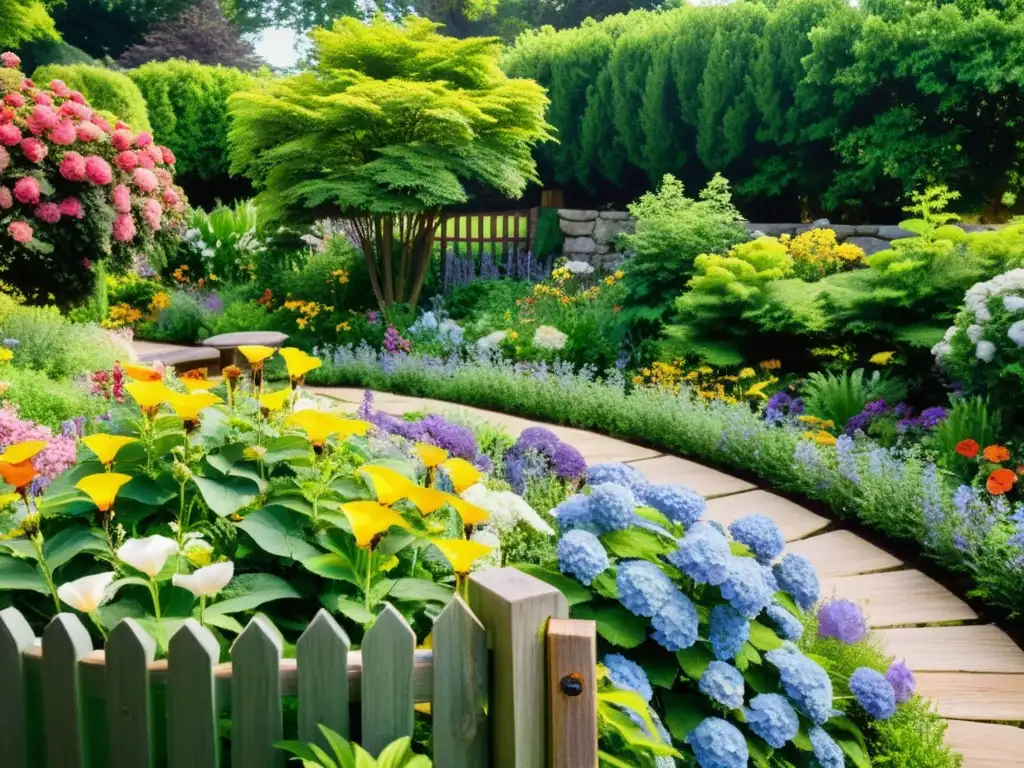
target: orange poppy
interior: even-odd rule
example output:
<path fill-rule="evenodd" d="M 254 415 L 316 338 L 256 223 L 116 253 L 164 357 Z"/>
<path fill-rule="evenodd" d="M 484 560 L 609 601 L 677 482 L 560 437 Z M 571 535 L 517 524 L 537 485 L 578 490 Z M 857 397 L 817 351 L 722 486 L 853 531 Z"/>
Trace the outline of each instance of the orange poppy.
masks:
<path fill-rule="evenodd" d="M 1010 453 L 1005 447 L 997 445 L 992 445 L 985 448 L 983 452 L 983 457 L 988 461 L 994 463 L 999 463 L 1010 460 Z"/>
<path fill-rule="evenodd" d="M 994 495 L 1002 495 L 1010 491 L 1017 481 L 1017 476 L 1013 471 L 1006 469 L 998 469 L 991 473 L 987 481 L 986 487 L 989 492 Z"/>
<path fill-rule="evenodd" d="M 154 382 L 163 380 L 163 374 L 151 367 L 152 366 L 128 363 L 121 365 L 122 369 L 127 376 L 135 381 L 144 382 Z"/>
<path fill-rule="evenodd" d="M 956 453 L 969 459 L 975 458 L 981 449 L 979 443 L 972 439 L 967 439 L 958 443 L 955 449 Z"/>

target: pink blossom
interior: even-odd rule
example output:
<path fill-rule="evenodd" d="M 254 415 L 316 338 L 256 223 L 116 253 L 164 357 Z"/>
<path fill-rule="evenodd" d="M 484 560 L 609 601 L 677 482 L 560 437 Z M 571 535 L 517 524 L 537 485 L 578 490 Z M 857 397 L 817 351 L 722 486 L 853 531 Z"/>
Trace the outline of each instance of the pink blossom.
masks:
<path fill-rule="evenodd" d="M 155 162 L 146 149 L 141 149 L 136 152 L 136 156 L 140 167 L 151 170 L 155 168 Z"/>
<path fill-rule="evenodd" d="M 162 165 L 164 162 L 163 154 L 159 147 L 151 145 L 145 148 L 145 152 L 150 156 L 157 165 Z"/>
<path fill-rule="evenodd" d="M 38 105 L 52 106 L 54 102 L 52 98 L 46 93 L 42 91 L 37 91 L 32 94 L 33 101 Z"/>
<path fill-rule="evenodd" d="M 119 130 L 131 131 L 131 126 L 121 120 L 117 120 L 115 128 Z"/>
<path fill-rule="evenodd" d="M 100 140 L 105 135 L 100 127 L 90 122 L 83 122 L 78 126 L 77 133 L 78 140 L 86 143 Z"/>
<path fill-rule="evenodd" d="M 6 187 L 0 185 L 0 210 L 4 210 L 12 208 L 14 203 L 11 191 Z"/>
<path fill-rule="evenodd" d="M 54 127 L 60 119 L 57 113 L 51 106 L 43 104 L 37 104 L 32 113 L 26 122 L 27 126 L 32 133 L 38 136 L 47 130 Z"/>
<path fill-rule="evenodd" d="M 153 369 L 163 377 L 166 373 L 166 364 L 161 361 L 157 361 L 152 364 Z"/>
<path fill-rule="evenodd" d="M 135 140 L 136 147 L 147 147 L 153 143 L 153 138 L 151 134 L 147 132 L 143 131 L 138 134 Z"/>
<path fill-rule="evenodd" d="M 35 88 L 35 85 L 33 80 L 29 78 L 24 78 L 21 83 L 20 89 L 25 91 L 29 91 Z"/>
<path fill-rule="evenodd" d="M 151 230 L 155 232 L 161 230 L 161 222 L 163 210 L 160 204 L 157 200 L 151 198 L 146 200 L 143 209 L 142 215 Z"/>
<path fill-rule="evenodd" d="M 85 180 L 87 175 L 87 168 L 86 159 L 80 154 L 73 151 L 68 151 L 64 156 L 59 168 L 61 176 L 70 181 L 77 182 L 81 182 Z"/>
<path fill-rule="evenodd" d="M 60 108 L 60 113 L 65 116 L 76 117 L 82 120 L 88 120 L 92 117 L 93 113 L 91 109 L 75 102 L 69 100 L 64 102 Z"/>
<path fill-rule="evenodd" d="M 14 69 L 18 68 L 21 64 L 21 60 L 17 55 L 10 51 L 0 54 L 0 63 L 2 63 L 4 67 Z"/>
<path fill-rule="evenodd" d="M 169 148 L 165 147 L 159 147 L 163 155 L 164 163 L 167 165 L 174 165 L 176 162 L 176 158 L 173 152 Z"/>
<path fill-rule="evenodd" d="M 101 129 L 104 133 L 109 134 L 112 132 L 112 128 L 107 120 L 98 114 L 94 113 L 90 118 L 90 121 Z"/>
<path fill-rule="evenodd" d="M 115 187 L 112 197 L 115 210 L 119 213 L 129 213 L 131 210 L 131 196 L 129 188 L 122 184 Z"/>
<path fill-rule="evenodd" d="M 169 172 L 161 167 L 154 170 L 154 171 L 159 183 L 163 187 L 167 187 L 173 183 L 173 178 Z"/>
<path fill-rule="evenodd" d="M 48 134 L 50 141 L 59 146 L 66 146 L 74 143 L 77 137 L 75 124 L 68 118 L 59 122 Z"/>
<path fill-rule="evenodd" d="M 174 189 L 168 189 L 164 191 L 162 198 L 164 205 L 169 208 L 176 208 L 180 201 L 180 197 Z"/>
<path fill-rule="evenodd" d="M 84 219 L 85 213 L 80 201 L 75 197 L 67 197 L 60 203 L 59 208 L 61 214 L 70 218 Z"/>
<path fill-rule="evenodd" d="M 14 196 L 20 203 L 34 205 L 40 201 L 41 195 L 41 190 L 39 182 L 34 177 L 23 177 L 16 182 L 14 186 Z"/>
<path fill-rule="evenodd" d="M 137 168 L 134 173 L 134 180 L 137 187 L 144 193 L 150 193 L 159 186 L 157 178 L 153 172 L 145 168 Z"/>
<path fill-rule="evenodd" d="M 47 480 L 53 480 L 75 464 L 77 459 L 77 442 L 75 437 L 62 435 L 52 440 L 47 448 L 35 457 L 34 464 L 41 474 Z"/>
<path fill-rule="evenodd" d="M 118 216 L 113 225 L 113 238 L 119 242 L 129 242 L 134 239 L 137 230 L 133 219 L 131 215 L 126 213 Z"/>
<path fill-rule="evenodd" d="M 70 90 L 63 80 L 55 79 L 50 81 L 49 86 L 52 91 L 58 96 L 62 98 L 69 98 L 71 94 Z"/>
<path fill-rule="evenodd" d="M 70 100 L 79 104 L 87 106 L 87 102 L 84 96 L 78 91 L 71 91 L 70 96 L 69 95 Z"/>
<path fill-rule="evenodd" d="M 15 108 L 19 108 L 24 106 L 25 100 L 23 95 L 17 92 L 10 92 L 5 95 L 3 100 L 5 104 Z"/>
<path fill-rule="evenodd" d="M 9 167 L 11 159 L 9 152 L 2 146 L 0 146 L 0 175 Z"/>
<path fill-rule="evenodd" d="M 92 261 L 87 258 L 83 258 L 81 262 L 83 268 L 87 269 L 87 270 L 92 268 Z"/>
<path fill-rule="evenodd" d="M 32 137 L 24 139 L 21 143 L 21 149 L 24 156 L 31 162 L 37 164 L 41 162 L 48 155 L 48 147 L 39 139 Z"/>
<path fill-rule="evenodd" d="M 0 111 L 0 124 L 9 123 L 13 121 L 15 113 L 13 108 L 8 106 L 4 106 Z"/>
<path fill-rule="evenodd" d="M 13 444 L 30 440 L 51 440 L 52 432 L 46 427 L 20 418 L 14 406 L 8 404 L 0 408 L 0 446 L 5 448 Z"/>
<path fill-rule="evenodd" d="M 93 155 L 86 158 L 86 174 L 90 182 L 99 186 L 110 184 L 113 179 L 113 173 L 109 164 L 103 158 Z"/>
<path fill-rule="evenodd" d="M 35 216 L 46 224 L 55 224 L 60 221 L 62 214 L 59 206 L 55 203 L 49 202 L 45 202 L 37 206 L 35 210 Z"/>
<path fill-rule="evenodd" d="M 135 153 L 131 151 L 122 151 L 115 157 L 115 162 L 119 169 L 127 173 L 131 172 L 138 166 L 138 160 Z"/>
<path fill-rule="evenodd" d="M 31 241 L 33 237 L 33 229 L 28 223 L 21 221 L 13 221 L 8 227 L 8 233 L 17 243 L 27 243 Z"/>
<path fill-rule="evenodd" d="M 0 125 L 0 144 L 7 146 L 14 146 L 20 144 L 22 138 L 22 134 L 19 128 L 11 123 Z"/>
<path fill-rule="evenodd" d="M 112 142 L 115 148 L 119 151 L 123 151 L 131 149 L 132 145 L 132 138 L 130 132 L 119 127 L 112 135 Z"/>

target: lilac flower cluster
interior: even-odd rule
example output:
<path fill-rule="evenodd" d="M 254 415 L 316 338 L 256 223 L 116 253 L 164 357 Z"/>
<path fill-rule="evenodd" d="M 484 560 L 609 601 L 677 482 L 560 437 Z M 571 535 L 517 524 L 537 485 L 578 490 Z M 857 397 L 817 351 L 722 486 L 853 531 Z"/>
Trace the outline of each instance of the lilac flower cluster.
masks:
<path fill-rule="evenodd" d="M 586 462 L 577 449 L 561 440 L 551 431 L 542 427 L 530 427 L 523 431 L 516 443 L 505 455 L 505 470 L 506 478 L 515 492 L 521 494 L 525 493 L 528 480 L 540 476 L 549 471 L 553 472 L 558 478 L 570 482 L 580 482 L 587 470 Z"/>
<path fill-rule="evenodd" d="M 669 554 L 666 559 L 683 573 L 699 584 L 719 585 L 727 578 L 729 562 L 732 557 L 728 540 L 718 529 L 705 521 L 692 525 L 680 543 L 677 551 Z"/>
<path fill-rule="evenodd" d="M 751 515 L 739 519 L 730 524 L 729 530 L 734 540 L 749 547 L 759 562 L 763 564 L 770 563 L 781 554 L 785 546 L 785 540 L 778 526 L 768 517 L 764 515 Z"/>
<path fill-rule="evenodd" d="M 720 604 L 713 607 L 710 616 L 709 638 L 713 653 L 718 660 L 727 661 L 734 659 L 749 638 L 750 628 L 747 618 L 728 605 Z"/>
<path fill-rule="evenodd" d="M 651 485 L 646 488 L 641 497 L 642 501 L 648 506 L 657 510 L 673 521 L 688 527 L 692 525 L 703 516 L 707 508 L 704 498 L 695 491 L 689 488 L 677 485 Z"/>
<path fill-rule="evenodd" d="M 686 743 L 691 746 L 698 764 L 702 768 L 747 768 L 749 761 L 749 751 L 745 737 L 735 726 L 722 718 L 710 717 L 705 719 L 686 736 Z"/>
<path fill-rule="evenodd" d="M 832 700 L 833 692 L 831 680 L 823 668 L 815 662 L 797 651 L 790 648 L 783 647 L 765 654 L 765 658 L 778 670 L 783 688 L 789 698 L 799 710 L 816 724 L 821 725 L 829 719 L 832 713 Z"/>
<path fill-rule="evenodd" d="M 809 730 L 809 735 L 814 756 L 821 768 L 845 768 L 845 756 L 843 750 L 828 733 L 820 725 L 816 725 Z"/>
<path fill-rule="evenodd" d="M 765 404 L 763 415 L 766 422 L 773 425 L 779 425 L 794 420 L 805 412 L 803 400 L 798 397 L 792 397 L 783 391 L 778 391 Z"/>
<path fill-rule="evenodd" d="M 904 662 L 894 662 L 889 668 L 885 674 L 885 678 L 894 689 L 896 703 L 901 704 L 910 700 L 913 696 L 916 690 L 916 679 L 912 671 L 908 668 Z"/>
<path fill-rule="evenodd" d="M 833 599 L 822 604 L 817 613 L 819 632 L 820 636 L 835 639 L 848 644 L 857 643 L 865 638 L 868 630 L 864 616 L 859 607 L 853 602 L 843 599 Z"/>
<path fill-rule="evenodd" d="M 401 335 L 395 326 L 389 324 L 385 332 L 384 341 L 384 347 L 390 353 L 407 353 L 411 351 L 411 343 Z"/>
<path fill-rule="evenodd" d="M 791 596 L 802 610 L 810 610 L 818 600 L 820 592 L 820 581 L 816 570 L 809 560 L 800 555 L 789 553 L 778 563 L 773 568 L 773 573 L 780 588 Z"/>
<path fill-rule="evenodd" d="M 747 723 L 751 730 L 772 747 L 778 749 L 783 747 L 796 736 L 799 730 L 799 717 L 787 699 L 779 694 L 768 693 L 758 695 L 751 700 L 746 712 Z"/>
<path fill-rule="evenodd" d="M 743 676 L 737 668 L 723 661 L 716 660 L 710 663 L 700 679 L 698 686 L 700 691 L 717 703 L 730 709 L 737 709 L 742 706 L 745 687 Z"/>
<path fill-rule="evenodd" d="M 610 564 L 607 553 L 597 536 L 587 531 L 576 529 L 568 532 L 560 539 L 557 545 L 559 568 L 562 572 L 575 578 L 583 584 L 589 586 L 595 578 L 609 568 Z"/>
<path fill-rule="evenodd" d="M 734 557 L 730 560 L 726 579 L 720 586 L 722 597 L 726 599 L 738 613 L 748 618 L 754 618 L 770 603 L 777 586 L 769 570 L 751 558 L 745 557 Z"/>
<path fill-rule="evenodd" d="M 642 667 L 620 654 L 608 654 L 603 658 L 602 662 L 607 669 L 610 681 L 615 687 L 621 690 L 630 690 L 640 695 L 648 704 L 653 696 L 653 689 Z"/>

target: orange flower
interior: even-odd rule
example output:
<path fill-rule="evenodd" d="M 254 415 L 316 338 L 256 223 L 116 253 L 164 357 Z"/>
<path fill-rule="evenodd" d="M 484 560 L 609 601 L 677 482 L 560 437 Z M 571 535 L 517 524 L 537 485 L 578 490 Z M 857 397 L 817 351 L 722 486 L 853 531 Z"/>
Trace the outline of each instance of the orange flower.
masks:
<path fill-rule="evenodd" d="M 135 381 L 144 382 L 153 382 L 162 380 L 162 374 L 150 366 L 127 363 L 121 365 L 122 369 L 127 376 Z"/>
<path fill-rule="evenodd" d="M 989 492 L 994 495 L 1003 495 L 1011 490 L 1017 481 L 1017 476 L 1012 470 L 1004 469 L 998 469 L 991 473 L 987 481 L 986 487 Z"/>
<path fill-rule="evenodd" d="M 242 370 L 237 366 L 232 365 L 224 368 L 222 372 L 224 377 L 230 381 L 237 380 L 242 374 Z"/>
<path fill-rule="evenodd" d="M 956 453 L 969 459 L 975 458 L 981 449 L 979 443 L 972 439 L 967 439 L 958 443 L 955 449 Z"/>
<path fill-rule="evenodd" d="M 994 463 L 999 463 L 1010 460 L 1010 453 L 1005 447 L 997 445 L 993 445 L 985 448 L 983 452 L 983 457 L 988 461 Z"/>

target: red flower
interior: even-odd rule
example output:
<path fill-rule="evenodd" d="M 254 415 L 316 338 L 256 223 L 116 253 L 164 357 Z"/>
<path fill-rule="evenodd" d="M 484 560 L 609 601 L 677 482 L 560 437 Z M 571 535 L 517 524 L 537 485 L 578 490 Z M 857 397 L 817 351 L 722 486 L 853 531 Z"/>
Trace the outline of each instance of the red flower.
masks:
<path fill-rule="evenodd" d="M 116 156 L 115 161 L 116 165 L 123 171 L 127 173 L 136 169 L 138 165 L 138 161 L 134 152 L 125 150 L 121 152 Z"/>
<path fill-rule="evenodd" d="M 84 218 L 85 214 L 80 201 L 74 197 L 67 197 L 61 202 L 59 207 L 62 215 L 78 219 Z"/>
<path fill-rule="evenodd" d="M 3 102 L 14 108 L 19 108 L 23 106 L 25 102 L 24 98 L 20 93 L 14 92 L 10 92 L 4 96 Z"/>
<path fill-rule="evenodd" d="M 1010 459 L 1010 453 L 1005 447 L 997 445 L 992 445 L 984 448 L 983 456 L 986 460 L 992 463 L 1001 463 Z"/>
<path fill-rule="evenodd" d="M 8 232 L 15 241 L 21 243 L 27 243 L 31 241 L 33 236 L 33 230 L 31 226 L 25 222 L 19 221 L 14 221 L 8 227 Z"/>
<path fill-rule="evenodd" d="M 972 459 L 976 457 L 980 451 L 980 447 L 979 443 L 972 439 L 967 439 L 958 443 L 955 450 L 957 454 L 967 458 Z"/>
<path fill-rule="evenodd" d="M 74 143 L 77 137 L 76 125 L 70 119 L 66 119 L 59 122 L 49 133 L 49 137 L 52 142 L 59 146 L 66 146 Z"/>
<path fill-rule="evenodd" d="M 22 134 L 19 128 L 10 123 L 0 125 L 0 145 L 13 146 L 20 144 L 22 140 Z"/>
<path fill-rule="evenodd" d="M 1003 495 L 1011 490 L 1017 481 L 1017 476 L 1013 471 L 1006 469 L 1000 469 L 992 472 L 987 481 L 986 487 L 989 492 L 994 495 Z"/>
<path fill-rule="evenodd" d="M 46 202 L 37 206 L 35 210 L 35 216 L 46 224 L 55 224 L 59 222 L 62 215 L 60 207 L 56 203 Z"/>
<path fill-rule="evenodd" d="M 133 144 L 131 134 L 127 130 L 119 129 L 112 134 L 112 142 L 115 148 L 120 151 L 130 150 Z"/>

